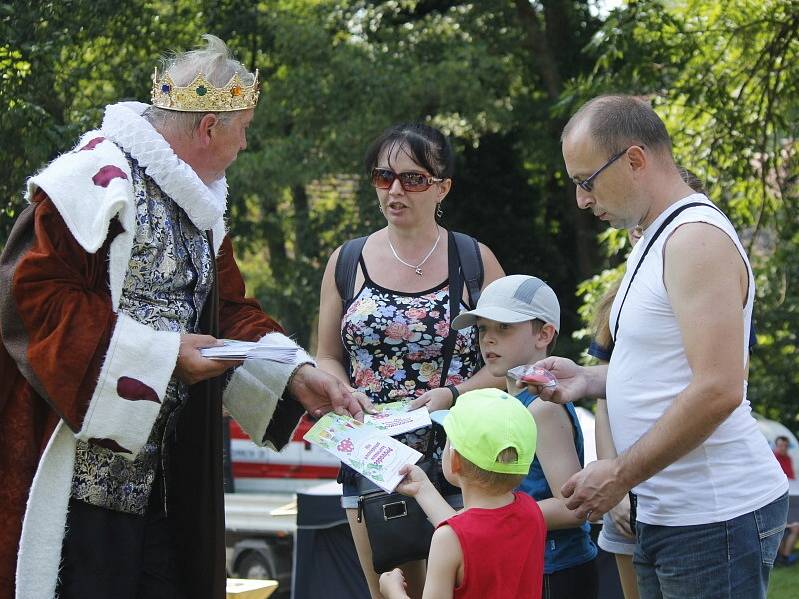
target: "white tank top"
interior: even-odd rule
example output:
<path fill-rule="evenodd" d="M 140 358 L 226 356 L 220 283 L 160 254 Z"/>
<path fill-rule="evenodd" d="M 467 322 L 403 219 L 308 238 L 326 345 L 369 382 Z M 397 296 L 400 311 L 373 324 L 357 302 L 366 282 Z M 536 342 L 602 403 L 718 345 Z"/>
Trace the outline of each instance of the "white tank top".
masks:
<path fill-rule="evenodd" d="M 685 353 L 679 328 L 663 280 L 663 248 L 671 233 L 680 225 L 690 222 L 706 222 L 721 229 L 733 240 L 747 267 L 749 283 L 747 300 L 741 315 L 742 338 L 741 359 L 746 364 L 754 295 L 754 279 L 746 254 L 731 223 L 713 207 L 704 195 L 693 194 L 672 205 L 649 226 L 630 254 L 625 275 L 610 314 L 611 331 L 615 328 L 623 295 L 643 251 L 658 228 L 673 210 L 684 204 L 700 201 L 709 205 L 686 208 L 665 228 L 649 250 L 633 282 L 623 307 L 607 376 L 607 404 L 614 443 L 619 453 L 625 451 L 647 432 L 691 381 L 692 375 Z M 788 490 L 788 482 L 751 414 L 745 384 L 741 404 L 701 445 L 633 489 L 638 496 L 638 520 L 648 524 L 671 526 L 695 525 L 728 520 L 760 508 L 783 495 Z"/>

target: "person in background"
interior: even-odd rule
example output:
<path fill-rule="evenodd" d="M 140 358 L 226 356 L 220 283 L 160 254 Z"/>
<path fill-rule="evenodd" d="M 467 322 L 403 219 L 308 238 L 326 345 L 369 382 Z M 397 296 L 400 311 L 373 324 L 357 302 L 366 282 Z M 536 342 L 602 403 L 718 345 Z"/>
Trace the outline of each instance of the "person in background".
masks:
<path fill-rule="evenodd" d="M 451 409 L 433 412 L 431 418 L 443 426 L 447 434 L 443 457 L 443 471 L 448 480 L 463 490 L 464 508 L 457 512 L 445 501 L 418 466 L 405 466 L 400 472 L 407 475 L 396 489 L 415 498 L 435 527 L 422 599 L 517 599 L 524 598 L 539 599 L 541 595 L 546 527 L 541 510 L 529 495 L 514 489 L 529 470 L 536 447 L 536 425 L 528 410 L 511 396 L 501 390 L 489 388 L 471 391 L 463 395 Z M 397 568 L 380 576 L 380 589 L 385 599 L 409 599 L 402 571 Z"/>
<path fill-rule="evenodd" d="M 621 501 L 603 516 L 601 529 L 597 541 L 600 548 L 614 555 L 622 589 L 625 599 L 638 599 L 639 595 L 633 563 L 633 556 L 635 548 L 635 537 L 630 518 L 630 495 L 625 495 Z M 609 288 L 605 295 L 598 302 L 595 313 L 593 329 L 596 333 L 587 352 L 601 363 L 609 362 L 612 352 L 612 341 L 608 321 L 611 307 L 619 288 L 620 280 Z M 597 398 L 595 413 L 595 436 L 597 459 L 611 459 L 617 456 L 608 419 L 607 405 L 605 398 Z M 631 242 L 640 238 L 639 230 L 629 232 Z"/>
<path fill-rule="evenodd" d="M 456 335 L 448 371 L 442 374 L 445 342 L 450 333 L 450 294 L 455 294 L 465 308 L 470 300 L 466 286 L 452 289 L 449 282 L 450 232 L 436 222 L 453 183 L 454 157 L 449 141 L 439 130 L 423 124 L 399 124 L 384 131 L 370 146 L 365 157 L 366 170 L 377 195 L 377 202 L 387 225 L 368 236 L 362 249 L 352 290 L 338 291 L 335 274 L 342 248 L 335 249 L 328 262 L 321 285 L 317 359 L 319 366 L 376 404 L 410 399 L 412 409 L 425 405 L 432 411 L 449 407 L 460 393 L 483 387 L 499 387 L 503 382 L 481 367 L 476 330 L 470 330 Z M 379 585 L 365 524 L 356 521 L 360 475 L 343 465 L 340 477 L 343 486 L 342 505 L 346 510 L 358 554 L 372 597 L 379 598 Z M 493 253 L 485 245 L 474 242 L 475 259 L 483 262 L 483 287 L 504 274 Z M 424 560 L 402 566 L 411 596 L 419 596 L 425 579 Z M 400 435 L 398 440 L 424 453 L 432 436 L 430 427 Z M 353 301 L 343 307 L 342 294 L 352 292 Z"/>
<path fill-rule="evenodd" d="M 788 452 L 790 445 L 789 439 L 785 436 L 778 436 L 775 440 L 775 445 L 774 454 L 782 469 L 789 480 L 795 480 L 795 474 L 792 459 Z"/>
<path fill-rule="evenodd" d="M 614 555 L 625 599 L 638 599 L 639 595 L 632 557 L 635 549 L 635 535 L 631 518 L 631 507 L 630 496 L 626 495 L 619 503 L 603 516 L 602 526 L 598 538 L 598 544 L 601 549 Z M 592 328 L 594 336 L 587 352 L 601 363 L 609 363 L 613 349 L 613 342 L 609 324 L 611 307 L 622 281 L 618 280 L 606 292 L 596 306 Z M 597 398 L 595 413 L 595 440 L 598 459 L 611 459 L 617 456 L 608 419 L 607 403 L 604 398 Z M 702 181 L 690 170 L 678 165 L 678 171 L 682 179 L 696 192 L 707 195 Z M 627 231 L 630 247 L 634 247 L 641 238 L 642 230 L 638 226 Z"/>
<path fill-rule="evenodd" d="M 795 565 L 798 559 L 793 553 L 793 551 L 799 538 L 799 522 L 791 522 L 787 524 L 785 533 L 779 548 L 776 564 L 783 566 L 791 566 Z M 785 436 L 778 436 L 775 440 L 775 445 L 774 454 L 781 467 L 789 480 L 795 480 L 795 475 L 792 459 L 788 452 L 790 445 L 790 440 Z"/>

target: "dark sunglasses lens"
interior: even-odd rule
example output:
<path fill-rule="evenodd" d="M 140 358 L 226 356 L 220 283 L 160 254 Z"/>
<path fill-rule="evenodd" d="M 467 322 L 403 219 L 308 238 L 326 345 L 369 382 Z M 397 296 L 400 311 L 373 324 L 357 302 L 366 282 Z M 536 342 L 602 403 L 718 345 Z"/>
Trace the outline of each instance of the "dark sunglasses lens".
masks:
<path fill-rule="evenodd" d="M 399 174 L 400 181 L 404 189 L 411 192 L 419 191 L 423 191 L 429 188 L 428 177 L 420 173 L 410 172 L 407 172 Z"/>
<path fill-rule="evenodd" d="M 391 170 L 376 168 L 372 172 L 372 185 L 379 189 L 386 189 L 390 188 L 395 178 L 395 174 Z"/>

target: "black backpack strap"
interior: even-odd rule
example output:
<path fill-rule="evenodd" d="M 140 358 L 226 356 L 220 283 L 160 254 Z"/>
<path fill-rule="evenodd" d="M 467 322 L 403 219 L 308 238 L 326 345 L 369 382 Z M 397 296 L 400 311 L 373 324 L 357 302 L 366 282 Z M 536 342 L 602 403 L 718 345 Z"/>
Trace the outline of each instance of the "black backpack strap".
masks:
<path fill-rule="evenodd" d="M 450 231 L 448 235 L 448 265 L 449 287 L 449 316 L 450 328 L 449 333 L 443 344 L 442 357 L 443 355 L 442 371 L 440 377 L 440 387 L 446 386 L 449 369 L 452 360 L 457 339 L 458 331 L 450 326 L 459 312 L 462 294 L 463 282 L 459 252 L 457 251 L 455 234 Z"/>
<path fill-rule="evenodd" d="M 615 344 L 620 321 L 621 312 L 634 279 L 651 247 L 665 229 L 680 213 L 689 208 L 701 206 L 713 208 L 721 214 L 726 217 L 723 211 L 714 205 L 703 202 L 690 202 L 679 207 L 673 210 L 661 224 L 647 244 L 634 270 L 627 287 L 617 314 L 612 339 L 613 343 Z"/>
<path fill-rule="evenodd" d="M 484 279 L 484 267 L 478 243 L 476 239 L 466 234 L 457 232 L 452 232 L 455 242 L 463 279 L 466 286 L 470 309 L 474 309 L 479 299 Z"/>
<path fill-rule="evenodd" d="M 341 246 L 335 267 L 335 281 L 337 289 L 342 301 L 342 317 L 346 312 L 354 298 L 354 289 L 358 264 L 367 236 L 363 236 L 346 242 Z M 351 364 L 349 354 L 342 340 L 342 361 L 347 376 L 351 377 Z"/>
<path fill-rule="evenodd" d="M 342 246 L 339 253 L 335 268 L 335 280 L 337 289 L 342 301 L 344 311 L 349 308 L 354 296 L 354 289 L 358 264 L 367 236 L 364 236 L 345 242 Z"/>

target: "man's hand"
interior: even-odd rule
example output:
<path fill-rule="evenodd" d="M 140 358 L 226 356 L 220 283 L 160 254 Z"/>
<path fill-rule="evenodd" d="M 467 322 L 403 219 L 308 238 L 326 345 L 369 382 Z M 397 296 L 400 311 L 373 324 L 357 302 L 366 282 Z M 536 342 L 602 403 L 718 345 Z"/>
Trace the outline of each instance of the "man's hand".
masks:
<path fill-rule="evenodd" d="M 422 491 L 424 487 L 428 486 L 432 487 L 432 484 L 425 472 L 419 466 L 410 464 L 406 464 L 399 469 L 399 474 L 406 475 L 396 488 L 397 491 L 407 496 L 415 497 Z"/>
<path fill-rule="evenodd" d="M 407 592 L 407 586 L 401 569 L 396 568 L 388 572 L 384 572 L 380 577 L 379 581 L 381 594 L 388 599 L 404 599 L 408 597 Z"/>
<path fill-rule="evenodd" d="M 561 488 L 562 495 L 567 498 L 566 507 L 574 511 L 577 518 L 594 520 L 609 511 L 621 501 L 630 488 L 622 479 L 620 475 L 618 458 L 595 461 L 573 475 Z"/>
<path fill-rule="evenodd" d="M 188 385 L 192 385 L 205 380 L 213 378 L 222 374 L 228 370 L 241 364 L 241 361 L 231 360 L 217 360 L 205 358 L 200 354 L 200 349 L 222 345 L 215 337 L 207 335 L 189 334 L 181 334 L 177 362 L 173 374 L 177 378 Z"/>
<path fill-rule="evenodd" d="M 557 385 L 553 387 L 535 384 L 526 384 L 518 380 L 516 386 L 521 389 L 526 386 L 531 394 L 537 395 L 544 400 L 560 404 L 564 404 L 587 397 L 589 388 L 588 374 L 585 368 L 578 365 L 569 359 L 557 357 L 549 357 L 532 365 L 549 371 L 557 378 Z"/>
<path fill-rule="evenodd" d="M 438 410 L 448 409 L 452 407 L 453 399 L 453 395 L 451 390 L 445 387 L 437 387 L 426 392 L 411 402 L 410 409 L 414 410 L 423 406 L 427 406 L 428 410 L 431 412 Z"/>
<path fill-rule="evenodd" d="M 335 377 L 309 364 L 305 364 L 299 367 L 292 379 L 288 391 L 305 409 L 312 417 L 320 417 L 331 410 L 340 415 L 348 414 L 360 421 L 364 420 L 364 411 L 374 414 L 374 408 L 371 401 L 362 393 L 353 393 L 349 387 Z"/>

